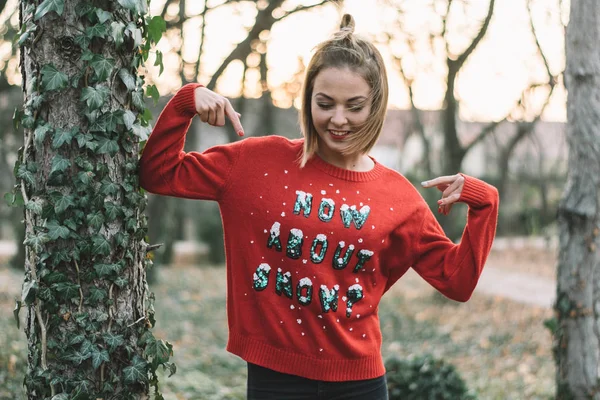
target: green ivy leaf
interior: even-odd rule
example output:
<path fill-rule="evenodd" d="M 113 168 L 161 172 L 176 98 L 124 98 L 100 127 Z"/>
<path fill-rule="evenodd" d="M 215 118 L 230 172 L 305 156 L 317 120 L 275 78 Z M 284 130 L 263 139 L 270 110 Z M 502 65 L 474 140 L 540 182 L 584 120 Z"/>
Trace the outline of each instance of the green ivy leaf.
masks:
<path fill-rule="evenodd" d="M 85 339 L 82 343 L 80 347 L 80 350 L 82 354 L 88 357 L 90 356 L 94 346 L 93 345 L 89 340 Z"/>
<path fill-rule="evenodd" d="M 111 245 L 109 241 L 103 236 L 102 235 L 98 235 L 93 238 L 93 240 L 92 253 L 96 255 L 106 256 L 110 254 L 111 249 Z"/>
<path fill-rule="evenodd" d="M 44 233 L 39 233 L 34 235 L 28 234 L 25 239 L 24 244 L 31 247 L 36 253 L 41 253 L 44 249 L 43 245 L 50 240 L 50 236 Z"/>
<path fill-rule="evenodd" d="M 148 85 L 146 89 L 146 95 L 147 97 L 151 97 L 154 101 L 155 106 L 157 104 L 160 97 L 160 94 L 156 86 L 154 85 Z"/>
<path fill-rule="evenodd" d="M 107 35 L 107 25 L 104 25 L 102 22 L 91 27 L 86 28 L 86 36 L 90 38 L 96 37 L 105 38 Z"/>
<path fill-rule="evenodd" d="M 43 199 L 41 198 L 36 197 L 29 200 L 29 201 L 25 206 L 25 208 L 31 211 L 35 214 L 40 215 L 42 212 L 43 206 L 45 203 Z"/>
<path fill-rule="evenodd" d="M 46 227 L 48 230 L 47 236 L 52 240 L 56 240 L 59 238 L 66 239 L 70 237 L 70 232 L 68 228 L 59 224 L 56 220 L 51 220 L 46 223 Z"/>
<path fill-rule="evenodd" d="M 105 179 L 104 181 L 103 179 L 100 189 L 100 193 L 106 196 L 114 195 L 118 194 L 119 190 L 119 186 L 118 184 L 107 179 Z"/>
<path fill-rule="evenodd" d="M 64 0 L 44 0 L 37 8 L 35 14 L 34 20 L 36 21 L 40 19 L 44 16 L 49 12 L 54 11 L 60 16 L 62 16 L 64 9 Z"/>
<path fill-rule="evenodd" d="M 16 34 L 13 40 L 13 45 L 16 43 L 19 47 L 23 45 L 31 35 L 37 29 L 37 25 L 35 24 L 31 21 L 27 21 L 27 23 L 22 24 L 20 31 Z"/>
<path fill-rule="evenodd" d="M 147 21 L 147 30 L 148 38 L 151 42 L 158 43 L 161 38 L 163 33 L 166 32 L 166 23 L 164 19 L 160 16 L 155 16 Z"/>
<path fill-rule="evenodd" d="M 74 351 L 70 353 L 65 357 L 65 358 L 70 361 L 74 362 L 77 365 L 81 364 L 84 361 L 91 357 L 91 354 L 89 354 L 85 355 L 78 351 Z"/>
<path fill-rule="evenodd" d="M 96 175 L 92 172 L 80 171 L 77 176 L 77 179 L 82 183 L 85 185 L 89 185 L 93 180 L 93 177 Z"/>
<path fill-rule="evenodd" d="M 133 359 L 132 365 L 123 369 L 123 375 L 125 383 L 147 382 L 147 363 L 144 359 L 137 355 L 135 355 Z"/>
<path fill-rule="evenodd" d="M 58 71 L 53 64 L 48 64 L 43 67 L 41 71 L 42 75 L 42 84 L 44 88 L 48 91 L 59 90 L 67 87 L 68 83 L 68 79 L 67 75 L 62 72 Z"/>
<path fill-rule="evenodd" d="M 52 128 L 48 125 L 45 123 L 39 123 L 34 132 L 34 139 L 35 143 L 39 146 L 43 145 L 43 143 L 48 133 L 48 132 L 52 132 Z"/>
<path fill-rule="evenodd" d="M 110 333 L 106 333 L 101 336 L 103 337 L 104 341 L 109 348 L 111 352 L 115 350 L 118 347 L 124 344 L 125 342 L 124 337 L 121 335 L 117 335 Z"/>
<path fill-rule="evenodd" d="M 170 373 L 168 376 L 169 377 L 173 376 L 176 372 L 177 369 L 175 363 L 171 363 L 167 362 L 163 364 L 163 370 L 169 369 Z"/>
<path fill-rule="evenodd" d="M 128 130 L 132 129 L 134 123 L 136 118 L 135 114 L 131 111 L 130 110 L 126 110 L 123 114 L 123 121 L 126 128 Z"/>
<path fill-rule="evenodd" d="M 127 279 L 123 277 L 118 277 L 114 282 L 119 288 L 123 288 L 124 287 L 129 283 L 128 279 Z"/>
<path fill-rule="evenodd" d="M 98 141 L 99 146 L 97 150 L 96 151 L 97 154 L 109 154 L 113 157 L 119 150 L 119 146 L 117 141 L 103 137 Z"/>
<path fill-rule="evenodd" d="M 81 148 L 85 146 L 89 143 L 93 141 L 93 137 L 92 135 L 88 133 L 80 132 L 81 133 L 77 134 L 75 138 L 76 138 L 79 148 Z"/>
<path fill-rule="evenodd" d="M 76 132 L 75 130 L 57 129 L 54 133 L 53 137 L 52 148 L 56 149 L 61 147 L 64 144 L 70 144 L 72 139 Z"/>
<path fill-rule="evenodd" d="M 125 26 L 126 25 L 121 22 L 112 22 L 111 25 L 111 35 L 114 41 L 116 48 L 119 49 L 122 45 L 124 41 L 124 34 Z"/>
<path fill-rule="evenodd" d="M 53 271 L 43 278 L 44 281 L 51 284 L 56 283 L 63 282 L 67 281 L 67 276 L 63 273 L 55 271 Z"/>
<path fill-rule="evenodd" d="M 169 343 L 159 339 L 151 342 L 146 346 L 144 353 L 147 357 L 152 357 L 153 360 L 159 364 L 161 364 L 168 361 L 170 356 L 172 355 L 172 345 Z"/>
<path fill-rule="evenodd" d="M 132 128 L 132 132 L 142 141 L 143 141 L 147 140 L 151 132 L 151 128 L 147 126 L 142 126 L 139 124 L 134 124 Z"/>
<path fill-rule="evenodd" d="M 146 108 L 145 103 L 143 97 L 143 92 L 139 90 L 136 90 L 131 93 L 132 98 L 132 102 L 138 111 L 142 111 Z"/>
<path fill-rule="evenodd" d="M 35 186 L 35 178 L 32 172 L 28 170 L 27 171 L 26 165 L 20 165 L 18 169 L 17 176 L 17 177 L 21 179 L 26 183 L 31 186 Z"/>
<path fill-rule="evenodd" d="M 90 62 L 90 64 L 94 71 L 96 79 L 100 82 L 105 81 L 110 75 L 114 68 L 115 63 L 114 59 L 109 58 L 105 58 L 101 55 L 97 54 L 94 54 Z"/>
<path fill-rule="evenodd" d="M 124 248 L 128 246 L 130 238 L 129 234 L 122 232 L 117 232 L 114 237 L 115 239 L 115 243 L 119 246 Z"/>
<path fill-rule="evenodd" d="M 83 334 L 80 334 L 72 336 L 67 343 L 72 346 L 81 343 L 85 339 L 85 335 Z"/>
<path fill-rule="evenodd" d="M 97 18 L 98 16 L 98 21 L 103 24 L 107 21 L 111 19 L 112 15 L 110 12 L 97 8 L 95 11 Z"/>
<path fill-rule="evenodd" d="M 54 209 L 56 214 L 60 214 L 67 210 L 70 207 L 76 205 L 73 195 L 66 195 L 59 192 L 52 192 L 51 195 L 54 202 Z"/>
<path fill-rule="evenodd" d="M 95 263 L 94 268 L 99 277 L 103 277 L 111 275 L 114 272 L 118 273 L 119 272 L 121 268 L 119 264 L 96 264 Z"/>
<path fill-rule="evenodd" d="M 31 305 L 35 301 L 36 295 L 39 289 L 39 285 L 37 281 L 32 278 L 31 280 L 25 281 L 22 287 L 22 302 L 27 305 Z"/>
<path fill-rule="evenodd" d="M 65 158 L 58 154 L 56 155 L 55 155 L 53 159 L 50 173 L 51 175 L 58 172 L 63 172 L 70 168 L 71 164 L 70 160 Z"/>
<path fill-rule="evenodd" d="M 99 86 L 98 88 L 88 87 L 83 88 L 82 92 L 81 101 L 85 101 L 89 109 L 93 110 L 101 108 L 103 104 L 104 104 L 110 93 L 109 89 L 104 86 Z"/>
<path fill-rule="evenodd" d="M 56 395 L 55 395 L 50 399 L 53 400 L 69 400 L 69 395 L 66 393 L 61 393 Z"/>
<path fill-rule="evenodd" d="M 147 6 L 145 0 L 118 0 L 118 3 L 123 7 L 127 9 L 142 15 L 147 13 Z"/>
<path fill-rule="evenodd" d="M 85 299 L 90 303 L 88 304 L 94 305 L 103 300 L 107 297 L 107 293 L 105 289 L 99 288 L 95 286 L 91 286 L 89 290 L 89 296 Z"/>
<path fill-rule="evenodd" d="M 62 282 L 60 283 L 52 284 L 52 288 L 58 292 L 64 300 L 68 300 L 75 297 L 79 297 L 79 291 L 80 285 L 74 283 L 66 282 Z"/>
<path fill-rule="evenodd" d="M 154 66 L 158 66 L 159 68 L 159 75 L 161 75 L 163 73 L 164 69 L 163 57 L 163 53 L 159 51 L 156 51 L 156 58 L 154 64 Z"/>
<path fill-rule="evenodd" d="M 83 61 L 88 61 L 92 58 L 92 53 L 88 50 L 91 42 L 91 39 L 87 36 L 83 34 L 79 35 L 75 35 L 74 38 L 75 42 L 84 52 L 80 58 Z M 76 87 L 78 86 L 73 86 Z"/>
<path fill-rule="evenodd" d="M 105 350 L 99 350 L 95 345 L 92 351 L 92 364 L 95 370 L 103 363 L 101 362 L 109 362 L 110 358 L 108 352 Z"/>
<path fill-rule="evenodd" d="M 101 212 L 98 211 L 87 215 L 86 218 L 88 225 L 93 228 L 98 229 L 104 224 L 104 217 Z"/>
<path fill-rule="evenodd" d="M 119 70 L 118 74 L 124 84 L 129 91 L 133 91 L 134 90 L 136 86 L 135 79 L 129 71 L 128 71 L 124 68 L 123 68 Z"/>
<path fill-rule="evenodd" d="M 104 202 L 104 207 L 106 211 L 106 214 L 108 221 L 113 221 L 119 217 L 120 215 L 120 207 L 115 204 L 115 203 L 108 201 Z"/>

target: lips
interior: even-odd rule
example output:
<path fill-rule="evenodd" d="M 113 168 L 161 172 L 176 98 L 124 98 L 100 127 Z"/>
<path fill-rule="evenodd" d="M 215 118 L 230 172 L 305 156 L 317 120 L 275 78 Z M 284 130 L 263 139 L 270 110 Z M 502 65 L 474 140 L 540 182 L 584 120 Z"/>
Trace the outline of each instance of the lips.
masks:
<path fill-rule="evenodd" d="M 340 130 L 328 130 L 328 134 L 329 133 L 331 138 L 332 138 L 335 140 L 342 140 L 350 134 L 350 131 Z"/>

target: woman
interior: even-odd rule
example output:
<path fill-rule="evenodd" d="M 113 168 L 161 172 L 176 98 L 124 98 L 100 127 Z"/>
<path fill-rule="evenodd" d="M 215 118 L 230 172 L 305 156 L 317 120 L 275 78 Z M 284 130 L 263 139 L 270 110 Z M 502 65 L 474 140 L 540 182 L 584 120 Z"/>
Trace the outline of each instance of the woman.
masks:
<path fill-rule="evenodd" d="M 380 133 L 386 112 L 388 87 L 382 56 L 372 44 L 355 36 L 352 16 L 344 15 L 339 33 L 319 45 L 308 67 L 304 85 L 301 124 L 304 139 L 292 140 L 277 136 L 251 138 L 211 148 L 202 153 L 183 153 L 185 135 L 194 116 L 198 114 L 203 122 L 222 127 L 227 116 L 240 136 L 244 133 L 237 114 L 225 98 L 196 84 L 186 85 L 166 105 L 146 146 L 140 164 L 141 185 L 148 191 L 164 195 L 218 201 L 224 226 L 227 267 L 227 307 L 229 330 L 228 351 L 248 361 L 248 399 L 388 399 L 381 349 L 381 336 L 377 311 L 381 296 L 411 267 L 440 292 L 454 300 L 466 301 L 473 292 L 492 244 L 497 220 L 498 198 L 496 189 L 480 180 L 459 174 L 424 182 L 422 186 L 442 189 L 438 212 L 447 214 L 455 202 L 462 201 L 469 205 L 468 223 L 459 246 L 448 240 L 424 200 L 404 177 L 368 156 Z"/>

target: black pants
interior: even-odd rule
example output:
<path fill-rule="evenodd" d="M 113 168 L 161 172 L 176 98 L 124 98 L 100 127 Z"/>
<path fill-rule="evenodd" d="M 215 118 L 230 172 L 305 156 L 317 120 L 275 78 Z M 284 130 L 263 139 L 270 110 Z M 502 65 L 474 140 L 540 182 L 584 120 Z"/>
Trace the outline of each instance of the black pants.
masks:
<path fill-rule="evenodd" d="M 334 382 L 319 381 L 282 373 L 250 363 L 248 364 L 247 400 L 389 400 L 385 375 L 378 378 L 356 381 Z"/>

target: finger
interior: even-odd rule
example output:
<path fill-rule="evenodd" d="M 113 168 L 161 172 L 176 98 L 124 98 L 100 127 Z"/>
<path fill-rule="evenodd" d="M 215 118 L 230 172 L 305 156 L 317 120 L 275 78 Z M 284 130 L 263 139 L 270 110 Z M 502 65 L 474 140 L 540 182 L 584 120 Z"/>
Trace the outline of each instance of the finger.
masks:
<path fill-rule="evenodd" d="M 457 202 L 460 197 L 460 194 L 456 193 L 455 193 L 451 195 L 438 201 L 438 204 L 441 205 L 446 205 L 451 204 Z"/>
<path fill-rule="evenodd" d="M 446 184 L 441 184 L 436 186 L 438 190 L 442 191 L 443 192 L 450 186 Z"/>
<path fill-rule="evenodd" d="M 202 110 L 204 111 L 199 112 L 199 116 L 201 120 L 201 121 L 206 123 L 208 120 L 209 114 L 207 110 Z"/>
<path fill-rule="evenodd" d="M 217 109 L 216 114 L 216 125 L 219 126 L 224 126 L 225 124 L 225 118 L 224 109 L 221 107 Z"/>
<path fill-rule="evenodd" d="M 233 108 L 230 102 L 226 100 L 225 109 L 225 113 L 231 122 L 236 132 L 239 136 L 243 136 L 244 134 L 244 130 L 239 119 L 238 114 Z"/>
<path fill-rule="evenodd" d="M 453 193 L 460 185 L 460 181 L 457 179 L 443 191 L 443 197 L 447 197 Z"/>
<path fill-rule="evenodd" d="M 209 112 L 208 123 L 211 125 L 216 125 L 216 121 L 217 117 L 216 110 L 212 109 L 211 108 Z"/>
<path fill-rule="evenodd" d="M 452 184 L 455 179 L 456 179 L 456 175 L 451 175 L 453 176 L 445 176 L 434 178 L 434 179 L 422 182 L 421 185 L 426 188 L 437 186 L 441 184 L 448 184 L 448 185 Z"/>

